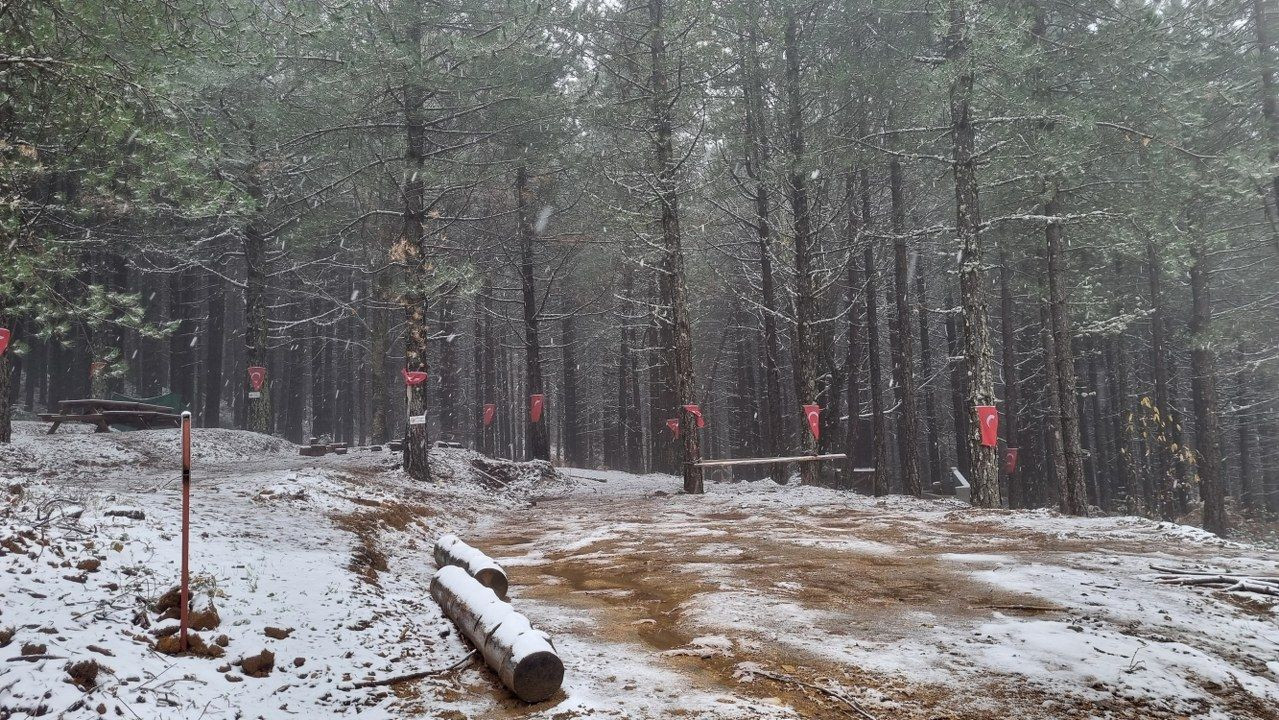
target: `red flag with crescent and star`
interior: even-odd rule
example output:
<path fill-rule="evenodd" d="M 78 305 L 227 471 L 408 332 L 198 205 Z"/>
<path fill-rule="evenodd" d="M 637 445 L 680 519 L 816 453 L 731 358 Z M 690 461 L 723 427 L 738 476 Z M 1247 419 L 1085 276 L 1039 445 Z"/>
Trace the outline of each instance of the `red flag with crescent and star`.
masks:
<path fill-rule="evenodd" d="M 251 386 L 254 391 L 260 391 L 264 384 L 266 373 L 266 368 L 261 366 L 250 366 L 248 369 L 248 375 Z"/>
<path fill-rule="evenodd" d="M 417 386 L 425 382 L 428 376 L 428 373 L 424 371 L 411 371 L 406 368 L 401 371 L 406 385 L 411 386 Z"/>
<path fill-rule="evenodd" d="M 998 423 L 998 412 L 996 407 L 992 405 L 981 405 L 976 408 L 977 410 L 981 433 L 981 441 L 983 446 L 993 447 L 997 445 Z"/>
<path fill-rule="evenodd" d="M 483 423 L 484 427 L 488 427 L 493 421 L 495 417 L 496 405 L 492 403 L 484 404 L 483 413 Z"/>
<path fill-rule="evenodd" d="M 544 403 L 544 394 L 532 394 L 530 397 L 530 407 L 529 412 L 531 422 L 535 423 L 540 422 L 543 413 Z"/>
<path fill-rule="evenodd" d="M 820 440 L 820 415 L 822 408 L 817 404 L 805 404 L 803 407 L 809 428 L 815 440 Z"/>
<path fill-rule="evenodd" d="M 11 333 L 10 329 L 0 327 L 0 355 L 3 355 L 9 344 L 11 337 Z"/>
<path fill-rule="evenodd" d="M 1019 448 L 1015 447 L 1007 447 L 1004 453 L 1004 470 L 1006 474 L 1012 474 L 1016 471 L 1017 465 Z"/>

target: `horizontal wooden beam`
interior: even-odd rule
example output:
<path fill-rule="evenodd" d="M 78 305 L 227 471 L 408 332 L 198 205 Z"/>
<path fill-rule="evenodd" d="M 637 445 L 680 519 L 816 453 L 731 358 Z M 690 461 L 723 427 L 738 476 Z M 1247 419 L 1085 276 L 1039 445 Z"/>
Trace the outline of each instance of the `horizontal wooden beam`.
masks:
<path fill-rule="evenodd" d="M 717 467 L 741 465 L 753 465 L 798 462 L 847 459 L 847 455 L 842 453 L 836 454 L 808 455 L 772 458 L 749 458 L 714 460 L 704 460 L 693 464 L 698 467 Z M 865 470 L 856 467 L 854 471 Z"/>

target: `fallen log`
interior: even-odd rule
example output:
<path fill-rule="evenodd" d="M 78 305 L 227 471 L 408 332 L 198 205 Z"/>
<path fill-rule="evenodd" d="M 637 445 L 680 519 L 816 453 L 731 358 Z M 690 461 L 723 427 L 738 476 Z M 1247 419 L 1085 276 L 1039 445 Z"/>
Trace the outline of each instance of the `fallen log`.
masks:
<path fill-rule="evenodd" d="M 547 635 L 532 628 L 528 620 L 460 567 L 449 565 L 438 570 L 433 577 L 430 589 L 432 597 L 464 636 L 472 643 L 503 684 L 523 701 L 533 703 L 547 699 L 558 691 L 563 680 L 564 667 Z"/>
<path fill-rule="evenodd" d="M 440 537 L 435 543 L 434 556 L 438 567 L 457 566 L 462 568 L 482 585 L 491 589 L 500 598 L 507 597 L 508 579 L 504 570 L 494 561 L 482 552 L 468 545 L 452 534 L 447 534 Z"/>

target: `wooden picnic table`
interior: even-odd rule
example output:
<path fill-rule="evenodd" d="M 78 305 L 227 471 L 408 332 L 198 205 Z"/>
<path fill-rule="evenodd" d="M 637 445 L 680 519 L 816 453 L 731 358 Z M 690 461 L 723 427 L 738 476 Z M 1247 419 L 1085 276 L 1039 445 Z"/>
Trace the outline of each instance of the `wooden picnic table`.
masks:
<path fill-rule="evenodd" d="M 149 429 L 155 427 L 178 427 L 182 417 L 167 406 L 131 401 L 123 401 L 93 398 L 58 401 L 59 412 L 39 415 L 40 419 L 52 422 L 47 434 L 54 434 L 63 422 L 78 422 L 95 425 L 95 432 L 109 432 L 111 424 L 126 424 Z"/>

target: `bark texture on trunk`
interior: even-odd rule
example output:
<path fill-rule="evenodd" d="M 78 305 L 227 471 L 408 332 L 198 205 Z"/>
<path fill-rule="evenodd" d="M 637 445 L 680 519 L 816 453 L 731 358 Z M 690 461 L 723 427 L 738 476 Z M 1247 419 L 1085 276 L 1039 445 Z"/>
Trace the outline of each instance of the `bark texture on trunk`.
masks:
<path fill-rule="evenodd" d="M 798 41 L 798 20 L 794 9 L 788 6 L 785 34 L 786 53 L 787 131 L 790 154 L 789 186 L 793 217 L 795 270 L 795 330 L 792 352 L 795 376 L 796 400 L 800 406 L 817 402 L 817 353 L 813 326 L 816 302 L 812 266 L 813 241 L 807 184 L 808 172 L 805 166 L 805 136 L 803 124 L 800 55 Z M 800 484 L 810 485 L 816 482 L 818 469 L 815 463 L 800 463 Z M 812 433 L 800 428 L 800 451 L 812 455 L 817 452 L 817 444 Z"/>
<path fill-rule="evenodd" d="M 848 423 L 846 427 L 846 453 L 849 459 L 845 468 L 845 486 L 852 488 L 854 483 L 853 468 L 864 467 L 873 462 L 870 426 L 861 417 L 863 389 L 869 384 L 865 378 L 867 351 L 866 295 L 863 251 L 859 249 L 864 242 L 862 235 L 870 220 L 871 209 L 868 188 L 868 172 L 851 167 L 846 182 L 846 205 L 849 213 L 846 222 L 848 251 L 846 269 L 848 289 L 848 353 L 846 373 L 848 378 L 846 390 L 848 411 Z"/>
<path fill-rule="evenodd" d="M 397 254 L 406 269 L 406 289 L 402 299 L 406 315 L 405 338 L 405 366 L 409 371 L 427 371 L 427 288 L 429 265 L 423 246 L 425 235 L 425 186 L 424 181 L 425 123 L 422 112 L 425 93 L 419 79 L 422 75 L 422 0 L 407 0 L 405 9 L 409 22 L 407 34 L 409 61 L 402 89 L 406 148 L 403 189 L 404 208 L 402 230 Z M 425 385 L 407 390 L 408 422 L 403 452 L 404 470 L 416 481 L 430 481 L 428 426 L 425 422 L 427 394 Z"/>
<path fill-rule="evenodd" d="M 1204 529 L 1224 538 L 1228 532 L 1228 524 L 1224 505 L 1225 493 L 1220 442 L 1220 419 L 1218 415 L 1215 362 L 1211 334 L 1212 312 L 1209 275 L 1209 255 L 1203 231 L 1198 222 L 1192 222 L 1191 261 L 1189 272 L 1192 295 L 1192 310 L 1189 325 L 1191 353 L 1192 391 L 1195 420 L 1195 450 L 1203 509 L 1202 523 Z"/>
<path fill-rule="evenodd" d="M 1081 441 L 1079 408 L 1076 395 L 1076 377 L 1067 304 L 1067 293 L 1063 276 L 1063 228 L 1060 222 L 1048 221 L 1045 231 L 1048 292 L 1048 306 L 1054 363 L 1049 375 L 1057 384 L 1059 403 L 1057 419 L 1065 465 L 1065 483 L 1059 497 L 1059 507 L 1064 514 L 1087 516 L 1088 512 L 1088 498 L 1085 482 Z M 1050 188 L 1043 209 L 1045 217 L 1056 217 L 1061 210 L 1057 188 Z"/>
<path fill-rule="evenodd" d="M 872 492 L 878 497 L 888 493 L 889 452 L 882 386 L 882 373 L 880 363 L 880 338 L 878 324 L 878 271 L 875 264 L 873 247 L 869 246 L 863 250 L 863 266 L 865 270 L 866 314 L 873 435 L 873 461 L 874 467 Z"/>
<path fill-rule="evenodd" d="M 674 356 L 675 394 L 680 407 L 698 403 L 697 386 L 692 354 L 692 334 L 688 313 L 685 263 L 680 225 L 677 183 L 678 163 L 673 150 L 672 94 L 666 72 L 666 40 L 664 0 L 649 0 L 651 76 L 651 95 L 657 175 L 655 179 L 664 252 L 662 266 L 666 297 L 662 298 L 670 314 L 669 325 L 673 332 L 673 342 L 669 349 Z M 704 493 L 702 469 L 694 464 L 700 460 L 699 432 L 695 415 L 678 408 L 671 408 L 679 413 L 683 447 L 682 470 L 685 493 L 699 494 Z"/>
<path fill-rule="evenodd" d="M 1270 191 L 1274 214 L 1272 222 L 1279 222 L 1279 100 L 1276 96 L 1278 82 L 1276 76 L 1274 39 L 1275 31 L 1273 25 L 1276 15 L 1275 0 L 1252 0 L 1254 30 L 1258 49 L 1258 63 L 1260 74 L 1261 105 L 1271 168 L 1271 178 Z M 1275 231 L 1276 250 L 1279 250 L 1279 231 Z"/>
<path fill-rule="evenodd" d="M 515 184 L 518 225 L 521 253 L 520 267 L 525 343 L 525 377 L 526 391 L 530 396 L 544 393 L 544 382 L 542 369 L 539 325 L 540 311 L 535 284 L 535 232 L 529 206 L 532 199 L 531 191 L 528 185 L 527 168 L 522 166 L 517 169 Z M 531 416 L 526 424 L 528 454 L 533 459 L 550 460 L 550 448 L 547 412 L 544 407 L 540 420 L 534 422 Z"/>
<path fill-rule="evenodd" d="M 780 455 L 786 431 L 782 416 L 781 372 L 780 368 L 781 348 L 777 325 L 777 303 L 771 242 L 771 194 L 763 171 L 769 155 L 766 133 L 766 116 L 763 104 L 763 81 L 759 54 L 758 1 L 749 3 L 750 22 L 743 50 L 746 64 L 743 80 L 746 114 L 746 172 L 752 183 L 751 191 L 754 208 L 754 226 L 758 248 L 761 286 L 760 305 L 763 333 L 763 355 L 766 397 L 764 422 L 766 450 L 771 457 Z M 785 482 L 785 467 L 778 463 L 769 467 L 770 478 L 779 483 Z"/>
<path fill-rule="evenodd" d="M 268 363 L 269 323 L 266 290 L 267 267 L 266 246 L 268 240 L 256 219 L 245 228 L 243 241 L 246 267 L 245 310 L 245 348 L 246 368 L 240 368 L 238 385 L 241 393 L 249 392 L 247 367 L 266 367 Z M 261 397 L 247 399 L 247 426 L 251 432 L 270 433 L 272 421 L 271 377 L 268 376 L 259 392 Z"/>
<path fill-rule="evenodd" d="M 960 280 L 964 354 L 967 372 L 968 408 L 967 439 L 973 504 L 982 507 L 997 507 L 1001 505 L 998 477 L 998 449 L 982 444 L 979 424 L 976 420 L 977 405 L 995 405 L 990 339 L 984 291 L 985 274 L 980 234 L 980 219 L 975 152 L 975 130 L 971 110 L 975 81 L 975 74 L 968 23 L 968 0 L 949 0 L 949 31 L 947 57 L 954 66 L 950 95 L 950 110 L 957 227 L 960 243 Z"/>
<path fill-rule="evenodd" d="M 909 297 L 909 281 L 910 265 L 906 234 L 906 215 L 901 162 L 894 155 L 889 163 L 890 189 L 894 259 L 894 283 L 893 288 L 895 311 L 890 338 L 895 390 L 899 413 L 897 440 L 902 486 L 905 493 L 922 497 L 922 487 L 918 465 L 919 431 L 916 382 L 913 366 L 913 309 Z"/>

